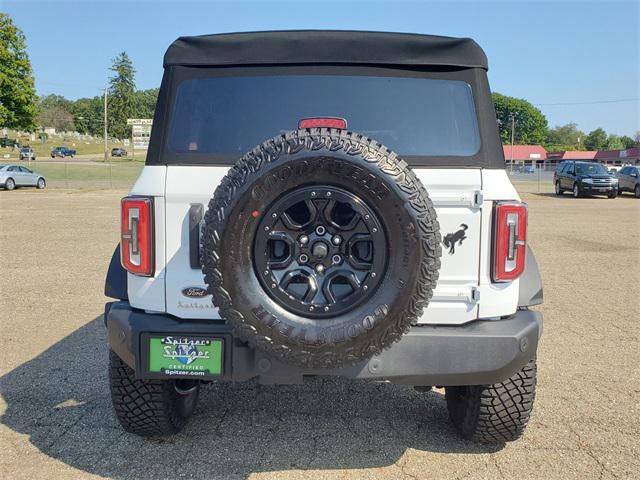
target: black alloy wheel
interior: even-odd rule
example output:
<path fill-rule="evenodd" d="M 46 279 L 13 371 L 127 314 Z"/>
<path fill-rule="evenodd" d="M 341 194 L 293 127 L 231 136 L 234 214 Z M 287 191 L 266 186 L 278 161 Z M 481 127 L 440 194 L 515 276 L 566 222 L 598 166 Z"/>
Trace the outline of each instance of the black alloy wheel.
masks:
<path fill-rule="evenodd" d="M 265 291 L 281 305 L 293 313 L 309 317 L 332 317 L 349 311 L 372 295 L 384 277 L 388 248 L 386 235 L 377 214 L 358 196 L 337 187 L 316 185 L 299 188 L 289 192 L 276 201 L 262 217 L 254 243 L 254 267 Z"/>

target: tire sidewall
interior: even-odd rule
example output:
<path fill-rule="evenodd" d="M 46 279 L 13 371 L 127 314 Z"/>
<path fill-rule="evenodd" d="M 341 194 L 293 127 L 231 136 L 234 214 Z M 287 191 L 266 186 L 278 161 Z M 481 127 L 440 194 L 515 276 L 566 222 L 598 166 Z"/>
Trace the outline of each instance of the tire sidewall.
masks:
<path fill-rule="evenodd" d="M 414 290 L 418 272 L 416 265 L 420 265 L 422 260 L 416 232 L 419 226 L 399 186 L 388 177 L 380 174 L 376 163 L 365 162 L 359 157 L 322 149 L 314 151 L 305 149 L 295 154 L 283 155 L 277 162 L 265 163 L 263 167 L 251 173 L 241 189 L 237 189 L 229 209 L 220 249 L 224 254 L 225 261 L 220 264 L 225 289 L 233 300 L 233 308 L 245 318 L 251 317 L 258 334 L 272 339 L 274 343 L 292 347 L 303 345 L 314 350 L 334 351 L 342 346 L 347 349 L 351 343 L 367 341 L 379 335 L 388 325 L 388 319 L 402 314 Z M 399 252 L 388 255 L 384 279 L 367 299 L 348 312 L 335 317 L 319 319 L 300 316 L 287 310 L 274 301 L 264 289 L 258 278 L 253 263 L 253 245 L 260 219 L 252 217 L 252 211 L 264 212 L 284 193 L 303 186 L 313 184 L 334 186 L 353 192 L 372 208 L 382 222 L 388 245 L 398 246 Z"/>
<path fill-rule="evenodd" d="M 560 187 L 560 182 L 558 181 L 556 181 L 555 186 L 555 191 L 556 195 L 561 195 L 562 193 L 562 191 Z"/>
<path fill-rule="evenodd" d="M 572 193 L 574 198 L 579 198 L 580 196 L 580 192 L 579 187 L 576 182 L 574 185 Z"/>
<path fill-rule="evenodd" d="M 9 190 L 10 191 L 15 189 L 15 181 L 12 179 L 8 179 L 5 183 L 5 189 Z"/>

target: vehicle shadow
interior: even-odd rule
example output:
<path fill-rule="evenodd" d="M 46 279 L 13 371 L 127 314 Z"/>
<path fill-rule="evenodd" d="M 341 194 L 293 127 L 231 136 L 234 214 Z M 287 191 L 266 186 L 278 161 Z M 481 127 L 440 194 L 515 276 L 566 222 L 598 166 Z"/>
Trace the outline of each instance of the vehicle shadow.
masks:
<path fill-rule="evenodd" d="M 261 386 L 254 383 L 205 385 L 202 390 L 200 403 L 194 417 L 182 433 L 172 438 L 146 440 L 124 432 L 114 416 L 110 402 L 106 368 L 107 352 L 104 327 L 100 316 L 57 343 L 37 357 L 0 378 L 0 389 L 8 408 L 0 420 L 13 431 L 28 435 L 31 443 L 46 455 L 87 473 L 116 478 L 168 478 L 187 472 L 189 476 L 205 478 L 245 478 L 252 473 L 296 469 L 345 469 L 388 466 L 400 459 L 407 448 L 426 451 L 477 454 L 495 451 L 502 448 L 476 445 L 460 439 L 449 424 L 444 399 L 439 393 L 419 393 L 408 387 L 369 382 L 350 382 L 337 379 L 311 378 L 302 386 Z"/>

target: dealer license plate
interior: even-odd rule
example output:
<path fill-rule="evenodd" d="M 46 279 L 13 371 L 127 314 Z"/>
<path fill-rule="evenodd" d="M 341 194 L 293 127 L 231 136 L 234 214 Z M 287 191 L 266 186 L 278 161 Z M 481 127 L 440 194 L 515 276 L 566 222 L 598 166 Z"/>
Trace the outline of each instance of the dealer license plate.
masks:
<path fill-rule="evenodd" d="M 223 339 L 210 338 L 195 336 L 166 335 L 164 336 L 152 336 L 148 338 L 149 345 L 148 350 L 148 368 L 150 373 L 179 377 L 205 377 L 216 376 L 222 373 Z"/>

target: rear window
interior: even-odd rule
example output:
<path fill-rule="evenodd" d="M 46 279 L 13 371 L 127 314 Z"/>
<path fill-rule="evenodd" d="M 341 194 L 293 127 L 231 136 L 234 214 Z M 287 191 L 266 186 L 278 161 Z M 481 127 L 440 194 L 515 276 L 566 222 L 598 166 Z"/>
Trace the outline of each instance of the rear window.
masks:
<path fill-rule="evenodd" d="M 183 80 L 178 87 L 168 135 L 168 146 L 171 151 L 181 154 L 241 155 L 267 139 L 284 132 L 296 129 L 301 119 L 313 117 L 339 117 L 347 120 L 349 129 L 377 140 L 401 155 L 412 156 L 473 156 L 481 146 L 471 86 L 465 81 L 399 77 L 316 75 L 288 75 L 283 76 L 250 76 L 199 78 Z"/>

